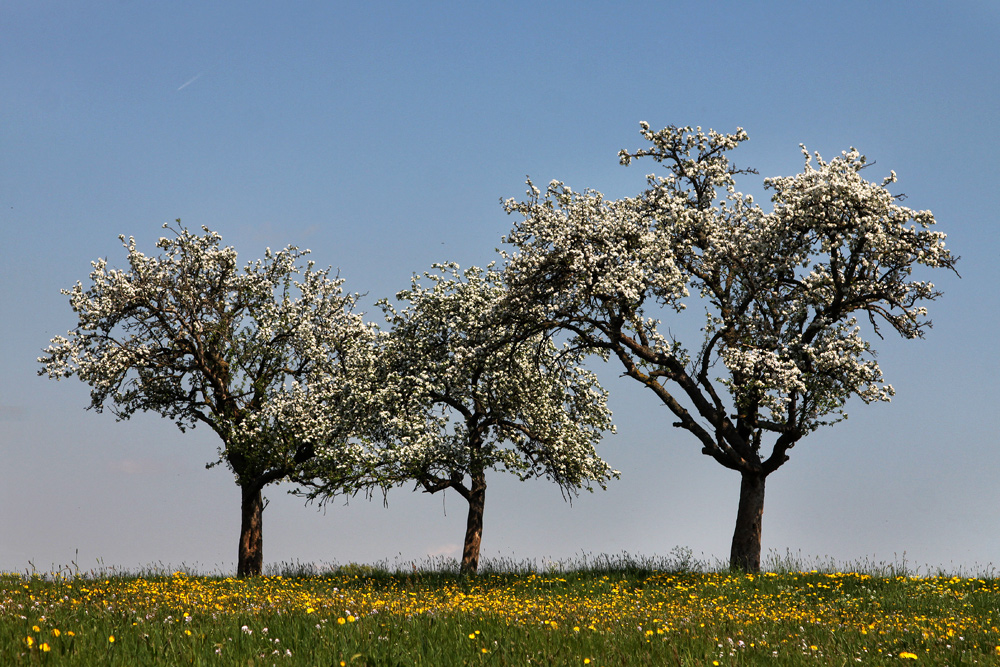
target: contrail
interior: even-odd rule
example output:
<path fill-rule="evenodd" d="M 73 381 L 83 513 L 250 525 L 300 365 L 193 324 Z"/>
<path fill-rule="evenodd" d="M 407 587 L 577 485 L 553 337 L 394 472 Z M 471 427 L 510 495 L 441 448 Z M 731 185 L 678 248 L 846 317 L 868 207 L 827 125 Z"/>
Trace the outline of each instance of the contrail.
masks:
<path fill-rule="evenodd" d="M 176 90 L 179 91 L 183 89 L 188 86 L 201 77 L 204 72 L 200 72 L 192 78 L 177 88 Z"/>

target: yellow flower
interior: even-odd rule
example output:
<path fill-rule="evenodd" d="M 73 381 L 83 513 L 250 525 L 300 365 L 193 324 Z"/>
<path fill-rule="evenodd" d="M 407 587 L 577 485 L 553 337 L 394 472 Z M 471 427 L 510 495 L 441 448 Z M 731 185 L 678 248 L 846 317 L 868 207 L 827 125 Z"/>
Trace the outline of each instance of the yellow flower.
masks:
<path fill-rule="evenodd" d="M 49 645 L 46 643 L 42 643 L 39 647 L 41 651 L 45 652 L 49 652 L 51 650 Z"/>
<path fill-rule="evenodd" d="M 356 619 L 353 615 L 349 615 L 347 618 L 347 621 L 351 623 L 352 623 L 356 621 Z"/>
<path fill-rule="evenodd" d="M 38 632 L 40 632 L 40 630 L 39 626 L 35 625 L 33 627 L 32 625 L 32 630 L 37 633 Z"/>
<path fill-rule="evenodd" d="M 915 660 L 919 658 L 916 654 L 908 652 L 901 652 L 899 655 L 900 660 L 901 659 Z"/>
<path fill-rule="evenodd" d="M 312 607 L 308 607 L 306 611 L 307 614 L 311 614 L 314 613 L 315 609 Z"/>
<path fill-rule="evenodd" d="M 109 643 L 114 643 L 115 641 L 115 637 L 114 635 L 110 635 L 108 639 Z"/>
<path fill-rule="evenodd" d="M 60 635 L 61 634 L 59 629 L 55 628 L 52 631 L 52 635 L 55 637 L 59 637 Z"/>
<path fill-rule="evenodd" d="M 481 649 L 481 652 L 484 654 L 488 653 L 488 649 L 484 647 L 484 648 Z"/>
<path fill-rule="evenodd" d="M 586 664 L 590 664 L 591 661 L 590 658 L 586 658 L 583 660 L 583 664 L 588 665 Z"/>
<path fill-rule="evenodd" d="M 70 630 L 71 631 L 67 631 L 67 635 L 71 637 L 75 636 L 75 634 L 74 632 Z"/>
<path fill-rule="evenodd" d="M 338 624 L 342 625 L 346 623 L 346 620 L 342 617 L 338 617 L 337 622 Z"/>
<path fill-rule="evenodd" d="M 25 639 L 27 645 L 29 648 L 33 646 L 34 642 L 34 641 L 33 637 L 29 636 Z"/>
<path fill-rule="evenodd" d="M 470 633 L 468 636 L 469 639 L 475 639 L 476 637 L 477 636 L 473 633 Z"/>

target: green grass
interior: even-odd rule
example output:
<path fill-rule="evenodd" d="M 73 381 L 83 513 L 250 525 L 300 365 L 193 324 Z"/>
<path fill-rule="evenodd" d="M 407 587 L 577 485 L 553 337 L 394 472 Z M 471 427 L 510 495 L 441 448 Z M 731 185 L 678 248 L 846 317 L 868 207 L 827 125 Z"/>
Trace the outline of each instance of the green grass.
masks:
<path fill-rule="evenodd" d="M 754 576 L 725 572 L 680 551 L 664 559 L 588 556 L 539 568 L 533 562 L 486 562 L 479 578 L 460 578 L 452 561 L 431 561 L 418 568 L 357 565 L 334 567 L 287 564 L 260 578 L 241 581 L 219 575 L 201 576 L 151 567 L 139 574 L 103 569 L 82 574 L 68 567 L 51 573 L 0 574 L 0 664 L 153 665 L 696 665 L 1000 664 L 1000 580 L 992 576 L 916 576 L 900 564 L 869 563 L 853 572 L 838 572 L 832 563 L 808 568 L 791 555 L 769 559 L 770 572 Z"/>

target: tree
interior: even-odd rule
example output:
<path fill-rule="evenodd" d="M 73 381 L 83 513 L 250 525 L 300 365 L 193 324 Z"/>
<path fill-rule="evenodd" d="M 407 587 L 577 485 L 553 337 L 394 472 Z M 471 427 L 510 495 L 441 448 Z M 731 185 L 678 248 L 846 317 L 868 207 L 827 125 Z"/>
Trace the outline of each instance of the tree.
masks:
<path fill-rule="evenodd" d="M 358 452 L 346 433 L 328 429 L 321 438 L 305 438 L 294 420 L 296 403 L 310 394 L 311 383 L 325 379 L 328 410 L 339 409 L 331 384 L 348 374 L 353 350 L 365 351 L 371 332 L 353 310 L 357 297 L 342 292 L 343 281 L 300 261 L 308 252 L 291 246 L 239 268 L 235 249 L 221 246 L 221 236 L 205 228 L 199 236 L 182 227 L 156 243 L 161 254 L 149 257 L 139 251 L 133 238 L 119 237 L 127 252 L 128 270 L 113 269 L 104 259 L 93 262 L 89 288 L 80 283 L 66 291 L 79 322 L 66 336 L 56 336 L 39 361 L 45 366 L 38 372 L 57 379 L 74 375 L 91 386 L 91 410 L 109 409 L 119 419 L 128 419 L 138 411 L 153 411 L 174 422 L 183 431 L 200 423 L 208 425 L 222 440 L 214 466 L 223 461 L 233 472 L 241 492 L 241 523 L 237 575 L 259 575 L 262 567 L 262 488 L 301 472 L 315 457 L 316 444 L 340 453 L 339 460 L 348 468 Z"/>
<path fill-rule="evenodd" d="M 565 493 L 574 493 L 582 487 L 592 490 L 591 482 L 603 487 L 616 474 L 593 449 L 605 431 L 612 430 L 605 392 L 591 373 L 580 366 L 581 351 L 559 348 L 542 333 L 513 345 L 498 313 L 506 298 L 499 273 L 474 267 L 461 272 L 455 264 L 435 265 L 438 273 L 424 273 L 430 287 L 413 278 L 411 289 L 398 293 L 396 299 L 407 304 L 401 311 L 382 300 L 389 328 L 379 344 L 380 370 L 372 376 L 367 400 L 371 426 L 365 429 L 372 450 L 368 465 L 380 486 L 414 482 L 428 494 L 452 489 L 469 503 L 461 572 L 474 575 L 478 567 L 487 484 L 487 470 L 501 470 L 515 474 L 522 480 L 543 476 L 557 483 Z M 314 497 L 325 492 L 323 480 L 315 484 Z"/>
<path fill-rule="evenodd" d="M 785 463 L 794 444 L 820 426 L 845 419 L 844 405 L 852 395 L 867 403 L 890 400 L 894 389 L 885 383 L 870 343 L 863 336 L 856 317 L 863 316 L 876 336 L 889 327 L 904 338 L 919 338 L 931 324 L 924 304 L 941 296 L 932 283 L 910 279 L 916 266 L 954 270 L 956 260 L 944 246 L 944 234 L 932 230 L 933 214 L 902 207 L 887 189 L 896 173 L 878 183 L 867 182 L 861 173 L 868 163 L 854 148 L 828 162 L 804 150 L 805 170 L 795 176 L 764 179 L 764 187 L 772 191 L 773 211 L 765 213 L 751 198 L 735 190 L 735 176 L 755 171 L 735 169 L 726 153 L 748 138 L 741 128 L 734 135 L 672 127 L 655 132 L 642 122 L 642 134 L 652 147 L 618 154 L 623 165 L 647 155 L 666 168 L 665 176 L 648 175 L 646 191 L 638 197 L 607 201 L 598 191 L 577 192 L 554 180 L 544 194 L 530 182 L 527 201 L 506 201 L 506 211 L 523 215 L 504 240 L 514 248 L 505 254 L 512 300 L 531 322 L 571 332 L 576 343 L 618 358 L 627 375 L 650 389 L 675 416 L 674 426 L 692 433 L 708 457 L 741 475 L 741 491 L 730 559 L 731 567 L 758 571 L 765 479 Z M 705 312 L 704 340 L 693 352 L 674 339 L 658 317 L 680 317 L 693 290 Z"/>

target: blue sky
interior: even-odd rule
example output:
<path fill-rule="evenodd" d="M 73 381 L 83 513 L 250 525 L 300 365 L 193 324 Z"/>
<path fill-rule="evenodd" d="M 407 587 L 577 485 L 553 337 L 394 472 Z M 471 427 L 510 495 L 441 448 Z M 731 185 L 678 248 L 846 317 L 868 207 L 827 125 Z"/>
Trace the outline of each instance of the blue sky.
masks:
<path fill-rule="evenodd" d="M 239 491 L 226 469 L 204 470 L 217 444 L 206 428 L 184 433 L 152 414 L 118 424 L 110 414 L 88 413 L 86 385 L 36 377 L 36 358 L 51 337 L 74 325 L 73 313 L 59 290 L 85 279 L 95 258 L 123 261 L 118 234 L 132 235 L 149 251 L 167 220 L 215 229 L 248 260 L 288 243 L 311 249 L 316 263 L 338 267 L 350 290 L 388 297 L 435 261 L 487 264 L 511 224 L 498 201 L 523 195 L 525 175 L 624 196 L 640 192 L 652 163 L 618 166 L 617 150 L 642 146 L 637 122 L 749 131 L 733 160 L 761 171 L 739 185 L 757 195 L 763 176 L 795 174 L 802 166 L 799 143 L 829 156 L 854 146 L 873 160 L 872 181 L 895 169 L 908 207 L 933 210 L 964 277 L 929 275 L 946 293 L 930 310 L 936 325 L 925 340 L 877 342 L 884 375 L 898 390 L 892 404 L 852 405 L 850 420 L 807 437 L 768 482 L 763 541 L 766 552 L 910 562 L 954 569 L 1000 563 L 1000 452 L 997 448 L 998 229 L 994 213 L 1000 134 L 1000 6 L 993 2 L 674 2 L 646 3 L 48 2 L 4 3 L 0 27 L 0 326 L 0 571 L 64 564 L 135 566 L 158 563 L 233 570 L 239 521 Z M 619 426 L 600 451 L 623 476 L 608 489 L 565 504 L 555 486 L 490 478 L 483 555 L 543 561 L 597 553 L 666 554 L 680 545 L 708 558 L 727 558 L 738 496 L 738 477 L 701 454 L 695 440 L 672 428 L 664 409 L 610 367 L 598 367 Z M 458 553 L 465 525 L 462 499 L 394 490 L 385 506 L 359 499 L 317 510 L 271 486 L 264 518 L 264 562 L 414 560 Z"/>

